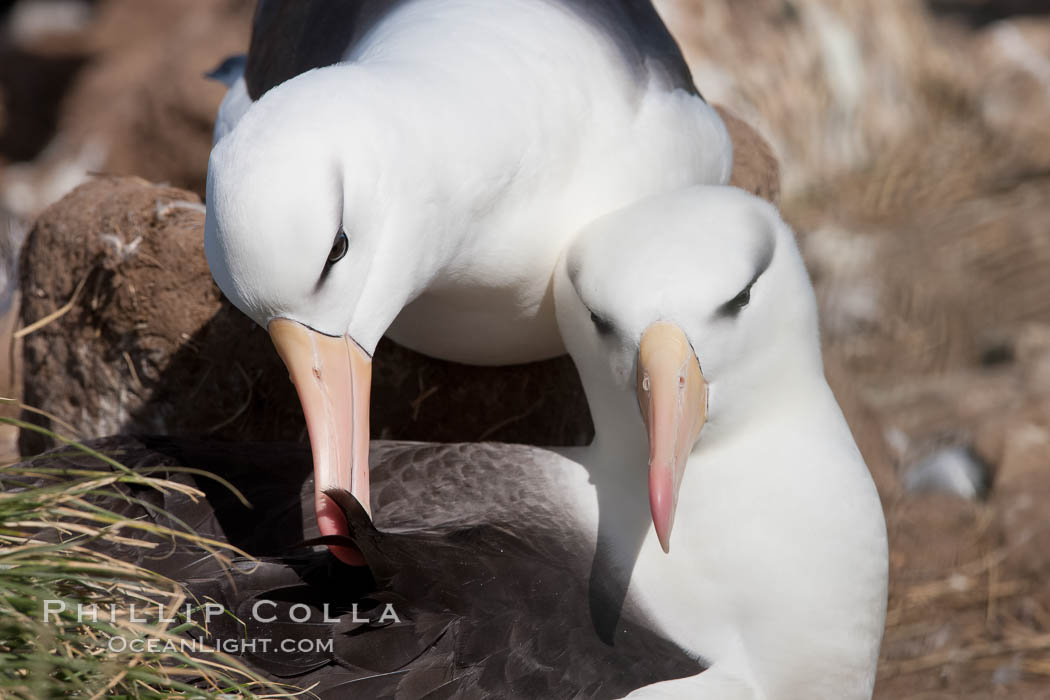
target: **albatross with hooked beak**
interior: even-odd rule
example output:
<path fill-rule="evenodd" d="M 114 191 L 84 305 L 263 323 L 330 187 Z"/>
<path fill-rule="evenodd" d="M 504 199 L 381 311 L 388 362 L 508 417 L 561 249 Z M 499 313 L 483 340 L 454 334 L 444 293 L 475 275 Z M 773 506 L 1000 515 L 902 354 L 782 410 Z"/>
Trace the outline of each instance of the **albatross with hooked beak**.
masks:
<path fill-rule="evenodd" d="M 770 204 L 733 187 L 698 187 L 648 199 L 596 221 L 574 241 L 555 274 L 558 323 L 582 379 L 597 430 L 592 446 L 566 453 L 587 468 L 594 487 L 597 544 L 594 570 L 627 572 L 628 583 L 592 579 L 592 592 L 633 601 L 656 629 L 711 665 L 701 674 L 640 689 L 630 697 L 703 699 L 868 698 L 872 693 L 887 597 L 888 547 L 882 509 L 874 484 L 823 374 L 814 294 L 792 232 Z"/>
<path fill-rule="evenodd" d="M 425 354 L 470 364 L 508 364 L 547 358 L 564 352 L 554 315 L 550 275 L 570 236 L 596 217 L 646 196 L 699 183 L 726 183 L 733 153 L 723 122 L 696 90 L 678 48 L 648 0 L 359 0 L 340 3 L 261 1 L 244 75 L 234 83 L 219 119 L 208 175 L 205 243 L 208 262 L 218 286 L 238 308 L 268 329 L 301 398 L 314 455 L 317 519 L 324 534 L 345 534 L 345 518 L 323 490 L 347 489 L 368 508 L 368 417 L 371 356 L 382 334 Z M 348 562 L 359 561 L 354 551 L 335 549 Z"/>

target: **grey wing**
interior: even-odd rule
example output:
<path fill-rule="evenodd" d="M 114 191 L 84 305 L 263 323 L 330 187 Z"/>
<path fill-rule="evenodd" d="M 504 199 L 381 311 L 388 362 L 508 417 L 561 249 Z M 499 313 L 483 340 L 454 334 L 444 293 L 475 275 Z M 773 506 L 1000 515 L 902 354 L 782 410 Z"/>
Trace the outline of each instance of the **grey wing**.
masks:
<path fill-rule="evenodd" d="M 433 444 L 373 441 L 370 452 L 372 465 L 371 498 L 377 526 L 383 529 L 421 528 L 439 530 L 481 523 L 501 523 L 528 522 L 530 527 L 574 541 L 584 548 L 594 533 L 593 516 L 595 503 L 587 472 L 582 466 L 549 450 L 530 446 L 492 443 Z"/>

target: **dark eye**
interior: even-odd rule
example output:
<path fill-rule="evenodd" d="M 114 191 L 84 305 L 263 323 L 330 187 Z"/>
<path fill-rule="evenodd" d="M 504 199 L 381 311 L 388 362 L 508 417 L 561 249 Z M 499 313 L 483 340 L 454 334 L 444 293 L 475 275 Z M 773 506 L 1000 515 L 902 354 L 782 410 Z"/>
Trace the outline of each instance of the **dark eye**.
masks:
<path fill-rule="evenodd" d="M 349 244 L 347 234 L 340 228 L 329 254 L 327 261 L 328 265 L 334 264 L 343 258 L 347 253 Z"/>
<path fill-rule="evenodd" d="M 752 282 L 748 286 L 732 299 L 725 303 L 719 310 L 720 314 L 724 316 L 735 316 L 739 314 L 741 310 L 749 304 L 751 297 Z"/>
<path fill-rule="evenodd" d="M 592 311 L 590 317 L 600 335 L 607 335 L 612 333 L 614 329 L 613 325 L 607 320 Z"/>

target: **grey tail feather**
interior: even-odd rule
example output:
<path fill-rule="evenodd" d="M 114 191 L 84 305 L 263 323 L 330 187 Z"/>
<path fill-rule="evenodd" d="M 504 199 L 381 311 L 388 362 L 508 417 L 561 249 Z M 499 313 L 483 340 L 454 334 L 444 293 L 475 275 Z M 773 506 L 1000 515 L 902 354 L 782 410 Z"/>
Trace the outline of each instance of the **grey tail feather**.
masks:
<path fill-rule="evenodd" d="M 221 83 L 230 88 L 244 73 L 247 59 L 246 54 L 239 54 L 230 56 L 225 59 L 213 69 L 205 73 L 204 77 Z"/>

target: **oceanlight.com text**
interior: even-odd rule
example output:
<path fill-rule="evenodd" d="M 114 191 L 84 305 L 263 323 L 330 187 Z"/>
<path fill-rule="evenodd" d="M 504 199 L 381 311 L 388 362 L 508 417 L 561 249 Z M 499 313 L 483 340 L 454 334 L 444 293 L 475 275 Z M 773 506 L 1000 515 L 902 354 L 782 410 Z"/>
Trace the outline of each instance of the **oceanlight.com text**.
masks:
<path fill-rule="evenodd" d="M 110 638 L 107 643 L 107 649 L 113 653 L 121 653 L 129 651 L 133 653 L 222 653 L 240 655 L 247 653 L 261 653 L 276 652 L 294 653 L 331 652 L 333 648 L 333 639 L 284 639 L 276 640 L 269 638 L 243 639 L 216 639 L 208 641 L 189 639 L 178 639 L 138 638 L 128 639 L 120 636 Z"/>

